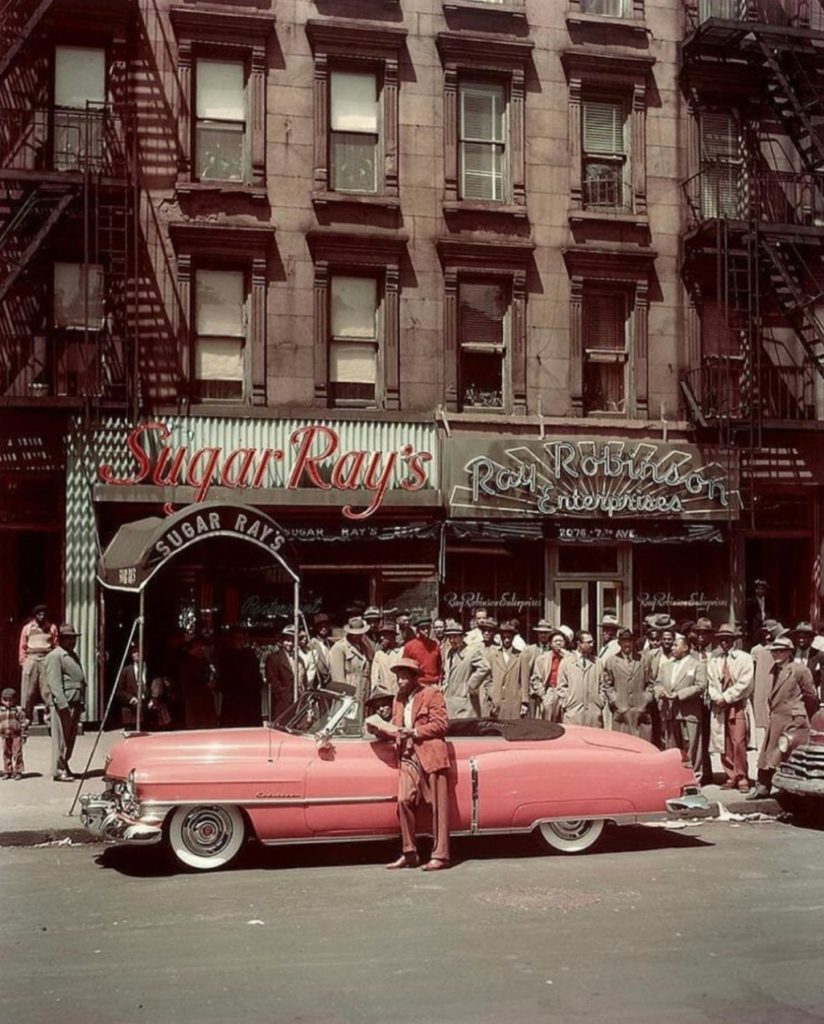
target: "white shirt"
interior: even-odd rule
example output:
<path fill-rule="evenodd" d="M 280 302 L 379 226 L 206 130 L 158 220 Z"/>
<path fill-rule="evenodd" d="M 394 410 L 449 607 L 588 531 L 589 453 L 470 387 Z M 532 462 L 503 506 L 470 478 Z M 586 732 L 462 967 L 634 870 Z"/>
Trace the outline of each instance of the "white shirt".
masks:
<path fill-rule="evenodd" d="M 410 696 L 405 703 L 403 713 L 403 724 L 406 729 L 412 730 L 413 726 L 413 698 Z"/>

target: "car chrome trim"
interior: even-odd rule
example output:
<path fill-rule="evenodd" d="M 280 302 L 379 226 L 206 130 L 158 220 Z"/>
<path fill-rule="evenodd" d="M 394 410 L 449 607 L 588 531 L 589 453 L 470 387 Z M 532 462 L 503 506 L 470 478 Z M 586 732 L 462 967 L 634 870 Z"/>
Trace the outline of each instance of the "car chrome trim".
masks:
<path fill-rule="evenodd" d="M 479 828 L 479 772 L 477 759 L 471 756 L 468 762 L 470 768 L 471 790 L 470 834 L 478 834 Z"/>
<path fill-rule="evenodd" d="M 259 840 L 263 846 L 307 845 L 396 840 L 400 835 L 400 830 L 396 832 L 364 835 L 339 835 L 323 836 L 319 835 Z M 425 833 L 418 833 L 424 836 Z"/>
<path fill-rule="evenodd" d="M 820 797 L 824 796 L 824 780 L 796 777 L 777 773 L 773 776 L 772 783 L 773 788 L 785 791 L 790 794 L 810 795 Z"/>
<path fill-rule="evenodd" d="M 147 799 L 140 801 L 143 808 L 175 807 L 209 805 L 215 806 L 228 805 L 241 807 L 260 806 L 294 806 L 309 805 L 314 806 L 348 804 L 367 804 L 397 802 L 397 794 L 391 795 L 367 796 L 294 797 L 272 798 L 253 798 L 215 799 L 207 797 L 187 800 L 157 800 Z"/>

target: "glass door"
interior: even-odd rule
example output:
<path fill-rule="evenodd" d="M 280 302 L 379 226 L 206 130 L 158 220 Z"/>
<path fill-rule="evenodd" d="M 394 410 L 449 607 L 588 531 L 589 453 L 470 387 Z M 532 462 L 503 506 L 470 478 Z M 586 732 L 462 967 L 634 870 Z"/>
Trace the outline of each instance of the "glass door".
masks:
<path fill-rule="evenodd" d="M 556 582 L 554 589 L 554 608 L 549 619 L 554 626 L 564 624 L 576 631 L 580 629 L 589 629 L 590 610 L 589 587 L 587 582 L 579 581 L 571 582 Z"/>

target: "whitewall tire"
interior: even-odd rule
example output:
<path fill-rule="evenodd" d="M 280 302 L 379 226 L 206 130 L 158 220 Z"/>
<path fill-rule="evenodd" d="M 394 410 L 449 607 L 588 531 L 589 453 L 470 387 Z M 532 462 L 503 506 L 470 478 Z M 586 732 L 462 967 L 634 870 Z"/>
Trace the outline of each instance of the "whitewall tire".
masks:
<path fill-rule="evenodd" d="M 593 848 L 601 838 L 605 824 L 603 819 L 590 820 L 570 819 L 571 820 L 542 822 L 535 831 L 540 842 L 545 846 L 562 853 L 569 854 L 581 853 Z"/>
<path fill-rule="evenodd" d="M 168 848 L 176 860 L 189 869 L 205 871 L 218 869 L 226 866 L 235 858 L 244 844 L 246 837 L 246 824 L 242 813 L 236 806 L 198 805 L 177 808 L 172 812 L 167 829 Z"/>

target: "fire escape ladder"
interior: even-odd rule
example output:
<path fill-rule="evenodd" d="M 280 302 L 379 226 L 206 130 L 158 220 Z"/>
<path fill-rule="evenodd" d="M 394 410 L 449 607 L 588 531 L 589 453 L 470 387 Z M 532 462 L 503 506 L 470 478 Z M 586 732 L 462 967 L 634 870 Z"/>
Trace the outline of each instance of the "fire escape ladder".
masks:
<path fill-rule="evenodd" d="M 18 55 L 55 0 L 41 0 L 33 6 L 31 0 L 6 0 L 0 7 L 0 61 L 0 84 L 14 64 Z"/>
<path fill-rule="evenodd" d="M 817 290 L 811 295 L 806 283 L 815 280 L 797 247 L 788 241 L 762 237 L 762 250 L 769 259 L 768 270 L 770 286 L 787 320 L 792 327 L 817 373 L 824 378 L 824 326 L 815 313 L 816 304 L 824 301 L 824 294 Z"/>
<path fill-rule="evenodd" d="M 812 172 L 821 172 L 824 168 L 824 142 L 813 119 L 824 124 L 824 97 L 821 86 L 811 81 L 799 54 L 795 52 L 781 52 L 763 38 L 757 38 L 757 47 L 749 51 L 756 55 L 756 62 L 766 78 L 766 91 L 771 107 L 789 135 L 794 141 L 805 167 Z M 784 66 L 789 60 L 793 66 L 791 71 Z M 804 95 L 798 89 L 803 85 Z"/>
<path fill-rule="evenodd" d="M 16 282 L 74 199 L 76 191 L 72 188 L 53 188 L 41 187 L 35 189 L 25 197 L 21 205 L 0 233 L 0 269 L 3 275 L 0 279 L 0 304 L 4 300 Z"/>

